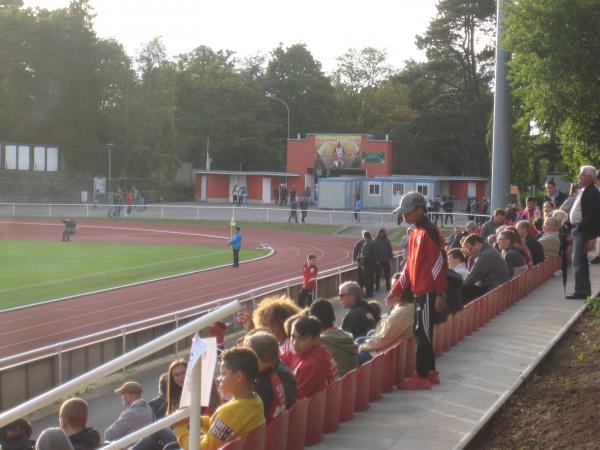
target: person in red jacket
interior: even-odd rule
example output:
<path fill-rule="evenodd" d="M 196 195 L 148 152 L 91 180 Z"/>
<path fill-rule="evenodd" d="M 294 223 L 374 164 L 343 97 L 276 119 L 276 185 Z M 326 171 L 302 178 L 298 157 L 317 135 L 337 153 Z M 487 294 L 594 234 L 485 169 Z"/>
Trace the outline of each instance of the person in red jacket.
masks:
<path fill-rule="evenodd" d="M 318 268 L 316 265 L 316 255 L 310 254 L 307 258 L 307 263 L 303 267 L 303 281 L 301 290 L 298 299 L 298 303 L 301 308 L 310 307 L 311 304 L 315 296 L 315 292 L 317 283 Z"/>
<path fill-rule="evenodd" d="M 433 346 L 433 334 L 435 319 L 435 313 L 443 311 L 446 307 L 444 295 L 446 288 L 446 265 L 442 253 L 445 244 L 436 227 L 428 219 L 426 213 L 426 198 L 418 192 L 410 192 L 403 196 L 398 207 L 394 212 L 403 215 L 405 222 L 417 226 L 408 239 L 408 255 L 405 267 L 401 275 L 396 281 L 386 299 L 388 306 L 398 301 L 406 290 L 411 289 L 415 303 L 415 312 L 413 330 L 417 348 L 416 355 L 416 373 L 400 385 L 399 389 L 430 389 L 432 384 L 439 384 L 439 375 L 435 368 L 435 360 Z"/>
<path fill-rule="evenodd" d="M 289 351 L 283 352 L 280 356 L 281 361 L 290 369 L 296 378 L 297 386 L 297 400 L 309 397 L 325 387 L 334 380 L 331 365 L 332 356 L 320 342 L 321 324 L 318 319 L 312 316 L 305 316 L 297 319 L 293 324 L 291 336 L 293 352 Z"/>

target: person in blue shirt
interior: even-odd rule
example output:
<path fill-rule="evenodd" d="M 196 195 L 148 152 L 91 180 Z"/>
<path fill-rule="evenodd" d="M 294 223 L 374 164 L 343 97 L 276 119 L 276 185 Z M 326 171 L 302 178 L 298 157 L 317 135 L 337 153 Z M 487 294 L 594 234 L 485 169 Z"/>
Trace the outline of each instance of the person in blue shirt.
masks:
<path fill-rule="evenodd" d="M 361 196 L 357 196 L 355 201 L 354 210 L 354 215 L 355 221 L 357 224 L 360 223 L 360 211 L 362 208 L 362 201 L 360 197 Z"/>
<path fill-rule="evenodd" d="M 228 243 L 232 247 L 233 253 L 233 263 L 232 267 L 239 267 L 239 252 L 241 248 L 242 240 L 241 231 L 239 227 L 235 227 L 235 231 L 232 236 Z"/>

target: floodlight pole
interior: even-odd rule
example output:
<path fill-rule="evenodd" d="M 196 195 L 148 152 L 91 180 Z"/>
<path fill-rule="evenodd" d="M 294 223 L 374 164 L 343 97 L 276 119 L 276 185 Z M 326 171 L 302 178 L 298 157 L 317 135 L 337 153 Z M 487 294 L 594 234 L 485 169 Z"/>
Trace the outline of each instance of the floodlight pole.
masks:
<path fill-rule="evenodd" d="M 287 138 L 289 141 L 290 137 L 290 110 L 288 104 L 283 100 L 277 97 L 270 93 L 268 93 L 264 95 L 268 98 L 276 100 L 284 104 L 286 108 L 287 112 Z"/>
<path fill-rule="evenodd" d="M 510 89 L 507 78 L 507 68 L 508 54 L 501 48 L 502 40 L 505 30 L 503 23 L 506 15 L 503 6 L 504 0 L 497 0 L 497 22 L 496 45 L 495 84 L 493 128 L 493 145 L 491 175 L 491 210 L 507 207 L 507 203 L 511 177 L 511 147 L 510 143 L 511 127 Z"/>

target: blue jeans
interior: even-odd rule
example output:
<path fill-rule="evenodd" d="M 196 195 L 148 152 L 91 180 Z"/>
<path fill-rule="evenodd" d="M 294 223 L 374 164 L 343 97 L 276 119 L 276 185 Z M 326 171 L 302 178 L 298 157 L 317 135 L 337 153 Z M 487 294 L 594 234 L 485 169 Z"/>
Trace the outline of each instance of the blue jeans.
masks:
<path fill-rule="evenodd" d="M 591 287 L 589 267 L 589 262 L 587 256 L 586 240 L 581 232 L 576 229 L 572 230 L 573 248 L 573 265 L 575 280 L 575 286 L 574 293 L 589 296 L 591 295 Z"/>
<path fill-rule="evenodd" d="M 170 428 L 166 428 L 155 433 L 142 439 L 135 444 L 131 449 L 134 450 L 162 450 L 165 445 L 171 443 L 176 443 L 176 438 L 174 434 Z"/>

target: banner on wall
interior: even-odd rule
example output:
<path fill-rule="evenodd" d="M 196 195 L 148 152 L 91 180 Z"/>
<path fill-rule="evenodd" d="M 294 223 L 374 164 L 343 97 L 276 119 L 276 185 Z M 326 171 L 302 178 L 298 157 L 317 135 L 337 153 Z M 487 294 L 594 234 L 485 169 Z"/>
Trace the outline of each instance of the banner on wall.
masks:
<path fill-rule="evenodd" d="M 360 169 L 361 165 L 361 135 L 338 135 L 329 134 L 325 135 L 315 135 L 315 147 L 316 169 L 335 170 L 356 169 Z"/>
<path fill-rule="evenodd" d="M 368 164 L 384 164 L 385 160 L 385 156 L 384 152 L 364 152 L 360 155 L 362 155 L 362 162 Z"/>

